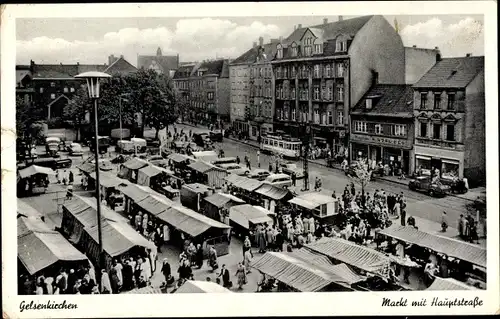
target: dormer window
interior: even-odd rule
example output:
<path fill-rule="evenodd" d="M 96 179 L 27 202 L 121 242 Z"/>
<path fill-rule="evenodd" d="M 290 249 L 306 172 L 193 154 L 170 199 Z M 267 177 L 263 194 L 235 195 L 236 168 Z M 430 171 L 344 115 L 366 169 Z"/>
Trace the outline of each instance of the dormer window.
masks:
<path fill-rule="evenodd" d="M 322 44 L 315 44 L 314 47 L 314 53 L 317 54 L 321 54 L 322 52 Z"/>
<path fill-rule="evenodd" d="M 293 43 L 291 49 L 291 53 L 292 57 L 297 57 L 298 53 L 298 48 L 296 43 Z"/>
<path fill-rule="evenodd" d="M 278 59 L 282 59 L 283 57 L 283 48 L 281 44 L 278 44 L 277 49 L 277 57 Z"/>
<path fill-rule="evenodd" d="M 373 99 L 370 98 L 366 99 L 365 104 L 365 106 L 367 110 L 372 109 L 372 100 Z"/>
<path fill-rule="evenodd" d="M 346 52 L 347 50 L 347 41 L 343 39 L 338 39 L 336 43 L 336 52 Z"/>

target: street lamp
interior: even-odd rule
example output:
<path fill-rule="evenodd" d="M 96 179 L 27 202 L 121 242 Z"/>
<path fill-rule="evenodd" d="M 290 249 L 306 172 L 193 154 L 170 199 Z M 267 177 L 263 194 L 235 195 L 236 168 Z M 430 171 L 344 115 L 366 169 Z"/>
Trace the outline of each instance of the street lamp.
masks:
<path fill-rule="evenodd" d="M 94 71 L 86 72 L 76 75 L 75 78 L 80 79 L 85 79 L 87 84 L 89 96 L 94 102 L 95 140 L 94 154 L 95 158 L 96 183 L 97 209 L 98 234 L 99 258 L 98 262 L 101 269 L 104 269 L 103 249 L 102 236 L 101 213 L 101 208 L 100 204 L 101 200 L 100 195 L 99 163 L 98 131 L 98 117 L 97 112 L 98 108 L 97 106 L 100 95 L 100 80 L 106 78 L 111 78 L 111 75 L 105 73 Z"/>

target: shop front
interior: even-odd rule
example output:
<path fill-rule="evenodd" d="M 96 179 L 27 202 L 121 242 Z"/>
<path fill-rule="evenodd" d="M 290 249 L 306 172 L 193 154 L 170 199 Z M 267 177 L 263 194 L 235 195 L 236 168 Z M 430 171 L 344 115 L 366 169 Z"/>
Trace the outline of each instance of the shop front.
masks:
<path fill-rule="evenodd" d="M 382 163 L 383 167 L 387 165 L 389 169 L 392 169 L 395 174 L 401 169 L 401 171 L 408 175 L 412 170 L 412 166 L 413 164 L 411 160 L 412 154 L 412 143 L 407 139 L 401 139 L 377 136 L 356 134 L 351 134 L 351 160 L 367 159 L 371 162 Z"/>
<path fill-rule="evenodd" d="M 420 171 L 420 173 L 426 175 L 426 174 L 430 175 L 432 170 L 438 169 L 441 177 L 456 177 L 463 178 L 463 169 L 464 157 L 463 152 L 459 151 L 448 150 L 437 148 L 432 148 L 415 145 L 415 170 Z"/>

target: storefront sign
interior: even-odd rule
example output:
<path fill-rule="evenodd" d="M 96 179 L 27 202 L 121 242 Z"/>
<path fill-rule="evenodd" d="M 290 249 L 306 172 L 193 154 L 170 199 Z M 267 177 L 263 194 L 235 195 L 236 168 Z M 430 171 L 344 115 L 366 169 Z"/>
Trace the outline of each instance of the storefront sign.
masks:
<path fill-rule="evenodd" d="M 410 143 L 405 139 L 399 139 L 384 137 L 375 136 L 367 135 L 352 134 L 351 137 L 351 141 L 356 142 L 361 142 L 378 145 L 385 146 L 394 147 L 407 148 L 411 148 Z"/>

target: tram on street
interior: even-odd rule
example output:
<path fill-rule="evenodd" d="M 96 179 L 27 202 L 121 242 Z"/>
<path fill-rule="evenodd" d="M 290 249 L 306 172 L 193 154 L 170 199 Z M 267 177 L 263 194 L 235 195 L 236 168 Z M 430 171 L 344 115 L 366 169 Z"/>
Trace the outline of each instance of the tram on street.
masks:
<path fill-rule="evenodd" d="M 276 133 L 268 134 L 261 137 L 260 147 L 260 151 L 264 153 L 273 153 L 282 154 L 285 158 L 298 159 L 300 156 L 302 143 L 299 139 Z"/>

